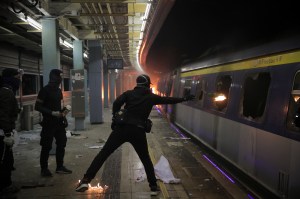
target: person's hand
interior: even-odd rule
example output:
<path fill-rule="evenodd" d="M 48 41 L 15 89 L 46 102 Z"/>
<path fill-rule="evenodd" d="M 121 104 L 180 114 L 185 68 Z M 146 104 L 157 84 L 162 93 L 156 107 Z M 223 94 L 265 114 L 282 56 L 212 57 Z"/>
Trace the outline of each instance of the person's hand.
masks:
<path fill-rule="evenodd" d="M 57 117 L 62 117 L 62 113 L 59 111 L 52 111 L 51 114 L 52 116 Z"/>
<path fill-rule="evenodd" d="M 4 144 L 9 147 L 13 146 L 14 142 L 14 137 L 12 136 L 5 136 L 3 140 Z"/>
<path fill-rule="evenodd" d="M 188 101 L 196 99 L 195 98 L 195 96 L 193 95 L 186 95 L 188 96 L 184 97 L 184 101 Z"/>

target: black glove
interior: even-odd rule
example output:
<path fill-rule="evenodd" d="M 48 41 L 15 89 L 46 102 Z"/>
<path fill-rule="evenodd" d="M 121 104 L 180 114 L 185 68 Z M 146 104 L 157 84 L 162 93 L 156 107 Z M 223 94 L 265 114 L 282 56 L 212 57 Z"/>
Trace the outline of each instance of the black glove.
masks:
<path fill-rule="evenodd" d="M 193 95 L 188 95 L 184 97 L 184 101 L 188 101 L 196 99 L 195 98 L 195 96 Z"/>

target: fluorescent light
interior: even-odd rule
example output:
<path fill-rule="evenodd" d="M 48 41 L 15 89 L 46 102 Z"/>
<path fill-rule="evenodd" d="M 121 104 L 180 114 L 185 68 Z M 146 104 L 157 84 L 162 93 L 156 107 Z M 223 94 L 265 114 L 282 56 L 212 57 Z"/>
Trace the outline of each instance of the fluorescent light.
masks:
<path fill-rule="evenodd" d="M 41 24 L 30 17 L 28 16 L 26 17 L 23 13 L 19 13 L 21 14 L 18 14 L 18 16 L 22 21 L 26 22 L 31 26 L 35 28 L 35 29 L 42 30 L 42 26 Z"/>
<path fill-rule="evenodd" d="M 42 25 L 30 17 L 27 17 L 27 22 L 33 27 L 39 30 L 42 30 Z"/>
<path fill-rule="evenodd" d="M 73 48 L 73 45 L 65 40 L 61 39 L 61 36 L 59 39 L 60 44 L 63 45 L 68 48 Z"/>
<path fill-rule="evenodd" d="M 146 11 L 145 12 L 144 19 L 145 21 L 148 17 L 150 11 L 151 5 L 151 3 L 147 3 Z"/>

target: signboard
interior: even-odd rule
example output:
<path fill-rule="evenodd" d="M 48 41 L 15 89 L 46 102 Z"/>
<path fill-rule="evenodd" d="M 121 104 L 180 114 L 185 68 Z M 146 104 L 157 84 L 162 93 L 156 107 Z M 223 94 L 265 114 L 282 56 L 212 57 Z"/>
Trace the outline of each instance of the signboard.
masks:
<path fill-rule="evenodd" d="M 107 65 L 108 69 L 123 69 L 123 60 L 121 59 L 107 59 Z"/>

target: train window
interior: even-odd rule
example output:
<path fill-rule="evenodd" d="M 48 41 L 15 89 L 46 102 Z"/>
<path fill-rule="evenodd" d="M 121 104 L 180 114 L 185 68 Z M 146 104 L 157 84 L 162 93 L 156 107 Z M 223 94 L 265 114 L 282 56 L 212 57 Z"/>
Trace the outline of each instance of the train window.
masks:
<path fill-rule="evenodd" d="M 196 86 L 196 88 L 195 99 L 199 102 L 197 103 L 203 104 L 203 95 L 205 91 L 205 82 L 202 78 L 202 81 L 199 77 L 198 80 L 197 78 L 195 82 Z"/>
<path fill-rule="evenodd" d="M 286 125 L 289 130 L 296 131 L 300 132 L 300 72 L 298 72 L 295 77 L 293 86 L 293 90 L 292 90 L 290 99 L 288 113 L 287 118 Z"/>
<path fill-rule="evenodd" d="M 217 109 L 217 110 L 221 111 L 225 109 L 227 107 L 229 94 L 230 89 L 231 85 L 232 79 L 230 75 L 222 75 L 224 76 L 219 76 L 216 80 L 216 90 L 214 96 L 214 103 Z"/>
<path fill-rule="evenodd" d="M 183 97 L 191 94 L 192 79 L 186 79 L 184 82 L 183 91 L 183 96 L 182 94 Z"/>
<path fill-rule="evenodd" d="M 25 95 L 30 95 L 37 94 L 37 77 L 36 75 L 28 74 L 24 74 L 22 77 L 22 94 Z"/>
<path fill-rule="evenodd" d="M 256 118 L 257 119 L 263 116 L 264 111 L 268 94 L 269 87 L 271 79 L 270 73 L 266 72 L 260 72 L 262 73 L 257 73 L 246 76 L 246 78 L 244 82 L 244 86 L 242 102 L 242 108 L 243 116 L 254 119 Z"/>

